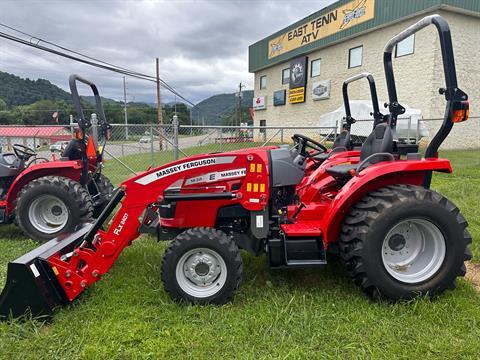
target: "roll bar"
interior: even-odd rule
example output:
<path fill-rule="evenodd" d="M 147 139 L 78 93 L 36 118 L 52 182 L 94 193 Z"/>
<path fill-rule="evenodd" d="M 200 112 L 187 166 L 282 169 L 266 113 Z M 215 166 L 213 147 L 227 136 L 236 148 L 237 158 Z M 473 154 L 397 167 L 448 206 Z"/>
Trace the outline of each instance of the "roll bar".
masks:
<path fill-rule="evenodd" d="M 453 119 L 454 111 L 459 109 L 468 108 L 468 95 L 458 88 L 453 49 L 450 29 L 446 20 L 438 14 L 425 17 L 398 34 L 388 41 L 384 49 L 384 67 L 386 78 L 389 100 L 388 106 L 390 111 L 389 122 L 392 129 L 395 129 L 398 115 L 404 112 L 403 108 L 398 102 L 397 94 L 392 63 L 392 53 L 395 46 L 401 41 L 412 35 L 431 24 L 435 25 L 439 35 L 445 80 L 446 87 L 439 89 L 439 93 L 445 96 L 446 104 L 444 119 L 439 131 L 437 132 L 427 148 L 425 158 L 435 157 L 440 146 L 450 132 L 453 125 Z M 424 187 L 429 187 L 431 179 L 431 171 L 426 176 L 424 183 Z"/>
<path fill-rule="evenodd" d="M 344 82 L 342 88 L 343 97 L 346 116 L 345 119 L 346 122 L 343 127 L 346 130 L 350 130 L 351 124 L 355 123 L 355 119 L 351 116 L 351 112 L 348 94 L 348 84 L 361 79 L 365 78 L 368 80 L 372 102 L 373 107 L 374 127 L 379 123 L 383 121 L 384 116 L 380 112 L 378 102 L 378 98 L 374 79 L 372 75 L 368 72 L 364 72 L 348 78 Z"/>
<path fill-rule="evenodd" d="M 101 100 L 97 87 L 94 83 L 76 74 L 72 74 L 69 78 L 69 84 L 71 92 L 73 104 L 77 113 L 78 119 L 78 124 L 80 128 L 85 129 L 90 127 L 91 125 L 90 119 L 86 118 L 85 117 L 78 92 L 77 85 L 77 81 L 83 83 L 87 85 L 91 88 L 94 95 L 97 115 L 101 123 L 102 129 L 104 126 L 108 128 L 108 123 L 106 119 Z"/>

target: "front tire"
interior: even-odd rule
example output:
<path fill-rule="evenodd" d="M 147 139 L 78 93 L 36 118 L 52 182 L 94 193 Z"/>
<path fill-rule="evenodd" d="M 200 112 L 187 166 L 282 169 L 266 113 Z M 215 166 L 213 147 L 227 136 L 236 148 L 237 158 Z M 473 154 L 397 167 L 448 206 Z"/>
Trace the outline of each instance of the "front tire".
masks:
<path fill-rule="evenodd" d="M 162 262 L 161 274 L 165 289 L 173 300 L 191 303 L 208 304 L 215 304 L 220 305 L 229 302 L 240 285 L 243 269 L 242 259 L 237 245 L 223 232 L 210 228 L 192 228 L 178 235 L 167 249 Z"/>
<path fill-rule="evenodd" d="M 467 223 L 457 207 L 447 199 L 434 191 L 417 186 L 407 185 L 396 185 L 382 188 L 369 194 L 352 207 L 343 224 L 339 245 L 341 255 L 347 270 L 355 281 L 367 295 L 376 298 L 386 298 L 394 300 L 409 299 L 424 295 L 437 295 L 448 289 L 454 289 L 456 277 L 465 275 L 466 269 L 463 261 L 471 259 L 471 254 L 468 247 L 472 240 L 467 228 Z"/>
<path fill-rule="evenodd" d="M 93 205 L 88 191 L 77 182 L 69 178 L 57 176 L 47 176 L 33 180 L 24 186 L 17 196 L 15 211 L 15 220 L 20 229 L 30 238 L 37 241 L 44 241 L 49 240 L 65 232 L 73 232 L 75 228 L 79 223 L 87 221 L 91 219 L 93 210 Z"/>

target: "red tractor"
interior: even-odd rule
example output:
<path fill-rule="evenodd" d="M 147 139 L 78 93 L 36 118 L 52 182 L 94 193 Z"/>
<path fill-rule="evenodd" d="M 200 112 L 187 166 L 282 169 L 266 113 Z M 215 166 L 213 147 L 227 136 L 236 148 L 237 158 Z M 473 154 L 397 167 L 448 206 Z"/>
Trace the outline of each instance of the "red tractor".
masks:
<path fill-rule="evenodd" d="M 15 222 L 25 234 L 32 239 L 40 241 L 50 240 L 62 233 L 74 231 L 78 223 L 88 221 L 94 216 L 98 215 L 109 200 L 113 187 L 109 180 L 101 173 L 103 146 L 97 147 L 93 137 L 89 137 L 85 134 L 91 126 L 90 121 L 86 119 L 83 113 L 75 81 L 80 81 L 90 85 L 94 93 L 99 120 L 99 139 L 105 141 L 109 126 L 105 118 L 99 94 L 95 85 L 73 74 L 70 78 L 72 98 L 79 117 L 78 121 L 79 131 L 66 147 L 60 159 L 53 161 L 38 156 L 34 150 L 23 145 L 13 144 L 13 153 L 0 153 L 0 223 L 6 224 Z"/>
<path fill-rule="evenodd" d="M 174 238 L 166 251 L 160 269 L 165 289 L 174 300 L 198 303 L 224 304 L 232 298 L 242 280 L 243 264 L 239 248 L 255 255 L 265 253 L 270 268 L 321 266 L 327 264 L 327 252 L 338 252 L 355 282 L 373 298 L 408 299 L 424 294 L 435 295 L 454 287 L 456 277 L 465 275 L 464 261 L 470 259 L 469 245 L 471 238 L 467 230 L 467 223 L 456 206 L 446 198 L 429 188 L 432 171 L 452 172 L 449 160 L 438 158 L 437 150 L 455 123 L 468 119 L 468 96 L 458 88 L 449 28 L 445 20 L 437 15 L 425 18 L 393 38 L 385 47 L 384 61 L 389 97 L 389 115 L 376 115 L 375 127 L 359 150 L 347 140 L 323 157 L 325 149 L 317 142 L 302 135 L 295 135 L 293 148 L 272 146 L 188 157 L 144 172 L 123 182 L 95 223 L 82 224 L 74 234 L 61 236 L 9 263 L 6 286 L 0 299 L 0 317 L 21 316 L 28 310 L 34 315 L 50 315 L 56 306 L 71 302 L 109 270 L 123 250 L 142 233 L 155 234 L 160 241 Z M 397 116 L 403 112 L 397 99 L 392 64 L 392 51 L 397 42 L 433 23 L 439 31 L 447 86 L 440 92 L 446 97 L 446 110 L 443 125 L 430 144 L 423 159 L 416 145 L 400 143 L 394 140 Z M 108 228 L 101 226 L 120 204 Z"/>

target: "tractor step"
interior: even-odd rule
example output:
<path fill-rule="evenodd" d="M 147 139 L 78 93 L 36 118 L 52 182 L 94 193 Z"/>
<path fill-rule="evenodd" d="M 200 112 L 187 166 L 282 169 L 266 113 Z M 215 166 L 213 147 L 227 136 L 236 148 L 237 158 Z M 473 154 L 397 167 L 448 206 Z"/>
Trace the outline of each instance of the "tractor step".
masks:
<path fill-rule="evenodd" d="M 268 257 L 270 267 L 274 268 L 297 267 L 310 267 L 326 265 L 326 254 L 322 239 L 317 237 L 301 238 L 286 237 L 288 238 L 272 239 L 268 239 Z"/>
<path fill-rule="evenodd" d="M 58 253 L 65 254 L 72 251 L 74 247 L 78 245 L 88 231 L 92 227 L 92 223 L 83 223 L 77 232 L 69 235 L 65 234 L 51 240 L 8 264 L 6 285 L 0 296 L 0 321 L 9 319 L 10 317 L 15 318 L 25 315 L 34 317 L 45 316 L 51 316 L 55 307 L 68 302 L 64 292 L 56 277 L 55 270 L 49 264 L 48 259 L 53 255 Z"/>
<path fill-rule="evenodd" d="M 287 261 L 287 267 L 307 267 L 322 266 L 327 264 L 327 261 L 325 260 L 294 260 L 290 261 Z"/>

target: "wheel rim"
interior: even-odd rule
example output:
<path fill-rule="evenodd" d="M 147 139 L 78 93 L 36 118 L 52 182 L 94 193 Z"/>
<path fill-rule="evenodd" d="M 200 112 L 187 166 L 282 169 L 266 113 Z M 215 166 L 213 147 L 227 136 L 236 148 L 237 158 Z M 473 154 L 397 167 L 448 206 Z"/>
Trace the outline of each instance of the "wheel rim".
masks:
<path fill-rule="evenodd" d="M 57 197 L 49 194 L 45 194 L 34 199 L 29 208 L 28 214 L 30 222 L 35 229 L 43 233 L 52 234 L 62 230 L 65 226 L 69 217 L 69 212 L 64 202 Z"/>
<path fill-rule="evenodd" d="M 190 296 L 198 298 L 204 298 L 212 296 L 221 290 L 226 282 L 227 274 L 227 269 L 226 264 L 222 257 L 214 250 L 206 248 L 197 248 L 188 251 L 181 257 L 176 267 L 176 275 L 177 281 L 181 289 Z"/>
<path fill-rule="evenodd" d="M 402 221 L 397 224 L 389 231 L 382 244 L 382 258 L 383 264 L 388 273 L 397 280 L 406 283 L 419 283 L 429 279 L 436 273 L 443 263 L 446 252 L 446 245 L 445 238 L 439 228 L 434 224 L 428 220 L 415 218 Z"/>

